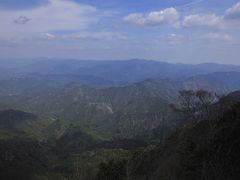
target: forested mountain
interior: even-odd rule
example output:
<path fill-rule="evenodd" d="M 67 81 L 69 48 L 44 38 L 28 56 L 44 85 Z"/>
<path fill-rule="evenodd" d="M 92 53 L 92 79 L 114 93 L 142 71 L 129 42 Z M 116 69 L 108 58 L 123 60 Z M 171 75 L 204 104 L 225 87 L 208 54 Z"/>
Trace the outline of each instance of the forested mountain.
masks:
<path fill-rule="evenodd" d="M 161 179 L 165 180 L 174 179 L 185 180 L 200 179 L 223 180 L 227 179 L 236 180 L 240 178 L 239 170 L 239 144 L 240 136 L 239 132 L 240 124 L 240 110 L 239 91 L 231 94 L 222 102 L 219 102 L 218 106 L 221 106 L 223 111 L 217 111 L 217 115 L 212 119 L 203 119 L 198 122 L 194 122 L 187 124 L 171 135 L 164 145 L 154 147 L 150 147 L 132 159 L 129 164 L 129 175 L 128 179 L 135 180 L 153 180 Z M 226 99 L 229 104 L 226 104 Z"/>
<path fill-rule="evenodd" d="M 240 82 L 240 72 L 216 72 L 214 73 L 209 74 L 194 76 L 189 78 L 185 80 L 184 85 L 185 88 L 188 89 L 196 89 L 194 90 L 200 89 L 204 89 L 210 91 L 214 91 L 220 93 L 224 93 L 228 92 L 235 91 L 239 90 Z"/>
<path fill-rule="evenodd" d="M 202 161 L 213 161 L 205 155 L 215 150 L 216 146 L 224 145 L 232 140 L 231 127 L 237 128 L 237 105 L 230 109 L 239 99 L 240 79 L 239 67 L 230 65 L 203 64 L 199 65 L 172 64 L 160 62 L 140 60 L 118 61 L 108 61 L 46 60 L 38 62 L 27 62 L 22 65 L 13 66 L 6 63 L 3 67 L 12 75 L 1 79 L 0 80 L 0 179 L 23 179 L 36 180 L 40 179 L 85 180 L 94 180 L 117 179 L 122 180 L 172 178 L 195 179 L 204 175 L 197 171 L 205 171 L 206 167 L 202 167 Z M 188 97 L 188 95 L 196 95 L 201 105 L 204 101 L 206 106 L 202 107 L 198 104 L 190 114 L 178 108 L 187 102 L 181 102 L 181 97 Z M 216 112 L 226 112 L 216 117 L 214 123 L 205 117 L 209 106 Z M 210 136 L 212 144 L 203 144 L 205 136 Z M 224 139 L 221 130 L 225 128 L 230 139 Z M 230 114 L 234 115 L 230 123 L 225 122 Z M 184 169 L 185 165 L 196 168 L 192 170 Z M 184 164 L 177 164 L 185 158 Z M 209 124 L 216 129 L 208 129 Z M 222 145 L 217 138 L 224 140 Z M 172 163 L 172 159 L 176 159 L 177 163 Z M 219 104 L 227 105 L 219 108 Z M 204 156 L 197 156 L 202 152 Z M 221 161 L 215 161 L 221 165 Z"/>
<path fill-rule="evenodd" d="M 11 95 L 3 96 L 1 98 L 1 102 L 11 107 L 35 113 L 41 116 L 46 116 L 52 119 L 63 119 L 68 124 L 72 123 L 77 124 L 83 127 L 88 127 L 96 129 L 101 129 L 101 132 L 108 132 L 108 135 L 116 135 L 119 133 L 122 135 L 128 136 L 127 131 L 131 137 L 134 133 L 138 133 L 128 129 L 130 128 L 139 128 L 130 126 L 138 125 L 140 129 L 145 125 L 140 123 L 146 123 L 154 127 L 157 124 L 147 123 L 147 121 L 159 121 L 158 118 L 162 118 L 169 115 L 170 112 L 169 105 L 177 96 L 177 91 L 180 87 L 176 84 L 170 81 L 150 80 L 123 87 L 115 87 L 103 89 L 99 89 L 73 84 L 61 87 L 49 86 L 50 83 L 45 86 L 40 81 L 39 85 L 35 80 L 32 84 L 27 81 L 27 84 L 19 83 L 13 84 L 16 88 L 16 92 L 12 92 Z M 4 92 L 11 92 L 8 87 Z M 29 88 L 21 90 L 21 87 Z M 128 122 L 131 118 L 134 122 Z M 119 128 L 122 126 L 127 126 L 124 128 Z"/>
<path fill-rule="evenodd" d="M 120 173 L 123 179 L 167 179 L 171 178 L 178 179 L 200 179 L 206 177 L 212 179 L 239 179 L 238 161 L 239 151 L 237 143 L 239 138 L 239 92 L 233 92 L 216 103 L 211 106 L 213 116 L 199 116 L 199 118 L 208 117 L 211 119 L 188 120 L 189 116 L 185 116 L 183 112 L 175 112 L 178 117 L 175 121 L 170 121 L 170 116 L 164 120 L 154 114 L 145 117 L 151 125 L 155 126 L 154 121 L 150 121 L 153 115 L 162 123 L 152 131 L 152 136 L 146 137 L 151 132 L 140 131 L 138 136 L 129 136 L 110 139 L 99 136 L 100 129 L 87 128 L 73 123 L 69 124 L 66 121 L 49 119 L 49 121 L 44 123 L 41 118 L 29 113 L 13 110 L 0 111 L 1 153 L 0 164 L 1 170 L 0 176 L 4 179 L 43 179 L 47 178 L 54 179 L 63 179 L 68 176 L 72 179 L 82 178 L 105 179 L 111 179 Z M 135 119 L 138 125 L 141 124 L 137 114 L 127 121 Z M 118 121 L 128 120 L 126 120 L 126 116 Z M 209 166 L 209 161 L 215 166 Z M 90 174 L 88 175 L 84 174 L 87 170 Z M 92 162 L 86 166 L 85 162 Z M 134 132 L 134 128 L 129 130 Z M 100 122 L 104 124 L 108 122 Z M 177 127 L 181 127 L 176 131 Z M 224 155 L 228 152 L 228 156 Z"/>
<path fill-rule="evenodd" d="M 220 72 L 211 74 L 194 76 L 185 80 L 172 80 L 150 79 L 125 86 L 117 87 L 97 88 L 81 85 L 77 78 L 73 81 L 69 81 L 68 76 L 41 76 L 37 75 L 0 81 L 1 86 L 0 91 L 1 109 L 13 108 L 34 113 L 41 117 L 49 119 L 56 120 L 68 125 L 72 123 L 85 128 L 92 129 L 102 138 L 110 138 L 118 136 L 130 137 L 137 136 L 145 131 L 152 130 L 162 123 L 162 119 L 168 119 L 169 124 L 175 124 L 170 120 L 176 115 L 171 111 L 170 104 L 176 103 L 178 96 L 178 91 L 183 89 L 192 90 L 199 90 L 204 89 L 222 95 L 240 89 L 240 72 Z"/>

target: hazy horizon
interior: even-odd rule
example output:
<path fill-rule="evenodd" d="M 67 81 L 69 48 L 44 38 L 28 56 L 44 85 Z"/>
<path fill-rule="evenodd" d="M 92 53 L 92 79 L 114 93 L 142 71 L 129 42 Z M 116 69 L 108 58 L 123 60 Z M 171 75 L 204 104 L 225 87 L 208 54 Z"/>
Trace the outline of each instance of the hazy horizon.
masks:
<path fill-rule="evenodd" d="M 21 65 L 22 60 L 23 61 L 31 63 L 32 63 L 44 61 L 97 61 L 102 62 L 107 61 L 111 62 L 118 61 L 151 61 L 163 63 L 176 64 L 196 65 L 207 64 L 227 65 L 240 66 L 240 62 L 233 63 L 225 62 L 210 61 L 192 62 L 174 62 L 170 60 L 151 59 L 138 58 L 120 59 L 88 59 L 74 58 L 70 58 L 52 57 L 43 57 L 25 58 L 21 58 L 7 57 L 5 58 L 0 58 L 0 66 L 5 63 L 10 63 L 11 60 L 13 64 L 14 63 L 17 63 L 18 60 Z"/>

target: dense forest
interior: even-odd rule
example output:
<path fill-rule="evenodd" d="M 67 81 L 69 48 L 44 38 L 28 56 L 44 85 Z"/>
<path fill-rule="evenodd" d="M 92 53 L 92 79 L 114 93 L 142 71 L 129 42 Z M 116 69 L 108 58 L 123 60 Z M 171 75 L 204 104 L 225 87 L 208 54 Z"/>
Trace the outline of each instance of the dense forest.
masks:
<path fill-rule="evenodd" d="M 46 74 L 34 74 L 22 71 L 27 67 L 23 67 L 14 72 L 19 72 L 8 77 L 4 77 L 0 82 L 0 179 L 9 180 L 48 180 L 153 180 L 157 179 L 170 180 L 194 180 L 198 179 L 205 180 L 236 180 L 240 178 L 239 163 L 239 137 L 240 93 L 240 77 L 238 71 L 234 72 L 230 70 L 238 68 L 226 66 L 225 72 L 218 72 L 219 68 L 210 72 L 201 71 L 201 75 L 193 75 L 196 67 L 190 69 L 191 73 L 187 77 L 166 79 L 161 76 L 131 83 L 125 76 L 126 82 L 113 85 L 104 83 L 100 86 L 89 81 L 85 80 L 88 84 L 76 80 L 74 73 L 79 72 L 74 70 L 71 75 L 65 74 L 60 75 L 55 72 L 56 68 Z M 134 60 L 125 63 L 129 66 L 133 63 L 148 64 L 148 62 Z M 93 66 L 100 71 L 101 65 L 97 63 Z M 32 71 L 41 71 L 33 66 Z M 87 67 L 92 67 L 91 62 Z M 111 76 L 101 75 L 107 78 Z M 109 64 L 113 66 L 113 61 Z"/>

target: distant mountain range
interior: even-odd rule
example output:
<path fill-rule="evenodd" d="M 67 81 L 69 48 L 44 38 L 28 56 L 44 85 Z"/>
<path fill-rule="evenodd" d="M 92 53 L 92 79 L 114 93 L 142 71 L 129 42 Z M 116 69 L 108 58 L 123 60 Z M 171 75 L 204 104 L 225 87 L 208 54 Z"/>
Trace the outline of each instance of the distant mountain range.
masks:
<path fill-rule="evenodd" d="M 76 79 L 83 84 L 98 87 L 114 86 L 118 86 L 125 85 L 141 81 L 148 79 L 163 79 L 182 80 L 193 76 L 206 74 L 218 72 L 240 72 L 240 66 L 217 64 L 209 63 L 196 65 L 184 64 L 173 64 L 164 62 L 147 60 L 132 59 L 134 60 L 116 61 L 105 61 L 83 60 L 47 60 L 23 61 L 22 65 L 13 65 L 14 63 L 9 62 L 9 66 L 6 61 L 2 64 L 2 66 L 0 62 L 0 67 L 4 67 L 8 72 L 12 72 L 11 77 L 12 77 L 14 73 L 15 77 L 30 75 L 29 74 L 52 76 L 68 76 L 71 80 L 71 78 Z M 7 77 L 0 74 L 1 79 L 5 78 Z"/>
<path fill-rule="evenodd" d="M 118 136 L 130 137 L 137 136 L 145 131 L 153 131 L 154 128 L 160 126 L 163 118 L 168 117 L 168 128 L 174 124 L 171 117 L 174 117 L 174 113 L 170 110 L 169 105 L 176 102 L 178 97 L 178 91 L 183 89 L 192 90 L 199 90 L 201 89 L 215 92 L 220 95 L 229 93 L 240 89 L 240 67 L 231 65 L 206 64 L 194 65 L 174 64 L 152 61 L 140 60 L 118 61 L 107 61 L 45 60 L 26 64 L 18 68 L 14 67 L 8 69 L 9 71 L 14 70 L 15 76 L 4 80 L 0 80 L 0 109 L 13 108 L 33 113 L 45 118 L 48 125 L 52 123 L 50 120 L 60 120 L 58 126 L 68 126 L 72 123 L 92 131 L 100 138 L 110 138 Z M 144 129 L 144 127 L 148 120 L 152 125 Z M 153 115 L 157 114 L 157 118 Z"/>
<path fill-rule="evenodd" d="M 232 91 L 235 91 L 240 89 L 240 72 L 236 72 L 232 71 L 234 72 L 218 72 L 207 74 L 194 76 L 189 78 L 184 81 L 183 86 L 184 89 L 188 89 L 197 90 L 202 89 L 219 93 L 228 93 Z"/>
<path fill-rule="evenodd" d="M 127 90 L 139 91 L 135 93 L 139 94 L 147 92 L 152 95 L 157 92 L 158 94 L 160 90 L 163 96 L 174 97 L 178 91 L 182 89 L 186 89 L 197 90 L 202 89 L 215 92 L 219 94 L 225 94 L 230 92 L 235 91 L 240 89 L 240 72 L 217 72 L 208 74 L 192 76 L 182 80 L 160 79 L 148 79 L 130 84 L 124 85 L 116 85 L 111 86 L 104 81 L 93 82 L 92 79 L 88 81 L 87 79 L 83 80 L 81 77 L 74 75 L 32 75 L 26 75 L 22 77 L 18 77 L 2 80 L 0 80 L 0 96 L 11 96 L 23 94 L 43 93 L 46 91 L 57 89 L 61 89 L 75 85 L 83 87 L 87 87 L 92 90 L 101 92 L 104 91 L 110 92 L 115 91 L 119 94 L 132 94 Z M 83 83 L 83 81 L 87 81 L 87 83 Z"/>
<path fill-rule="evenodd" d="M 240 123 L 236 116 L 231 123 L 227 123 L 227 117 L 219 124 L 215 123 L 216 131 L 212 132 L 204 126 L 213 125 L 208 121 L 199 123 L 189 118 L 187 114 L 177 111 L 174 105 L 179 105 L 179 90 L 205 90 L 222 95 L 230 94 L 219 101 L 229 107 L 240 100 L 240 70 L 240 66 L 213 64 L 189 65 L 185 64 L 173 64 L 155 61 L 139 60 L 117 61 L 89 61 L 67 60 L 40 60 L 38 61 L 26 61 L 16 64 L 12 61 L 0 62 L 0 101 L 0 179 L 67 179 L 75 179 L 80 174 L 73 174 L 81 172 L 85 175 L 95 174 L 99 170 L 98 166 L 100 162 L 106 162 L 112 158 L 119 160 L 123 157 L 129 160 L 129 172 L 132 179 L 158 179 L 162 176 L 169 177 L 162 173 L 165 167 L 169 170 L 167 175 L 172 175 L 170 171 L 188 172 L 173 166 L 171 159 L 177 160 L 191 166 L 203 162 L 197 158 L 195 162 L 183 161 L 189 155 L 195 157 L 195 149 L 191 146 L 197 147 L 196 152 L 204 153 L 209 151 L 202 150 L 201 147 L 214 150 L 216 144 L 206 145 L 198 138 L 204 138 L 205 133 L 209 135 L 224 136 L 222 129 L 226 128 L 231 135 L 231 126 Z M 232 143 L 234 138 L 228 138 L 224 144 L 227 151 L 228 142 Z M 239 112 L 239 106 L 236 106 L 230 114 L 235 115 L 234 111 Z M 212 108 L 218 108 L 219 104 L 214 101 Z M 116 165 L 110 161 L 109 169 Z M 101 166 L 104 171 L 108 169 L 105 164 Z M 194 170 L 194 178 L 200 173 Z M 189 175 L 184 175 L 182 179 L 187 179 Z M 130 154 L 136 158 L 130 159 Z M 222 143 L 216 142 L 217 147 Z M 176 179 L 175 173 L 172 179 Z M 161 145 L 167 143 L 166 147 Z M 234 132 L 238 132 L 237 127 Z M 204 156 L 204 161 L 208 158 Z M 199 143 L 203 145 L 198 147 Z"/>
<path fill-rule="evenodd" d="M 9 80 L 0 81 L 0 109 L 12 108 L 30 112 L 49 119 L 57 119 L 61 128 L 62 122 L 67 128 L 71 123 L 89 129 L 95 133 L 100 139 L 105 138 L 110 138 L 118 136 L 130 137 L 137 136 L 145 131 L 153 131 L 155 127 L 162 126 L 162 118 L 168 118 L 168 122 L 166 126 L 172 127 L 172 124 L 178 124 L 174 118 L 174 114 L 168 105 L 175 103 L 178 99 L 178 91 L 183 89 L 198 90 L 204 89 L 222 95 L 240 89 L 240 72 L 219 72 L 211 74 L 197 75 L 184 80 L 150 79 L 124 86 L 114 87 L 96 88 L 83 85 L 75 78 L 73 82 L 69 76 L 59 75 L 33 75 L 20 78 L 16 78 Z M 145 124 L 150 124 L 149 128 Z M 53 122 L 49 121 L 47 124 Z"/>

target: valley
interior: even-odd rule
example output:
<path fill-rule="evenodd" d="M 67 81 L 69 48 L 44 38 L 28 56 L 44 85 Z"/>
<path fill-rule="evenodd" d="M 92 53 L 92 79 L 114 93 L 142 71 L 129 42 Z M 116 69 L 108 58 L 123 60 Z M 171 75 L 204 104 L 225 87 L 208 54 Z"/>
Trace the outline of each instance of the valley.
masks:
<path fill-rule="evenodd" d="M 239 66 L 205 64 L 199 65 L 181 65 L 139 60 L 132 60 L 124 62 L 117 62 L 54 61 L 48 61 L 30 64 L 20 67 L 9 68 L 9 72 L 14 69 L 15 73 L 8 77 L 2 76 L 0 82 L 0 150 L 1 154 L 0 161 L 0 179 L 16 179 L 16 178 L 33 180 L 44 179 L 80 180 L 110 179 L 114 177 L 118 179 L 155 179 L 161 177 L 168 177 L 168 174 L 158 174 L 162 166 L 157 159 L 164 162 L 176 157 L 172 149 L 174 146 L 178 152 L 179 143 L 185 142 L 180 134 L 184 133 L 193 138 L 199 135 L 188 135 L 191 131 L 196 131 L 209 123 L 202 120 L 197 122 L 183 112 L 178 111 L 172 106 L 180 104 L 179 91 L 195 92 L 203 90 L 216 94 L 218 99 L 224 99 L 225 95 L 240 90 L 240 70 Z M 187 68 L 186 74 L 179 76 L 182 68 Z M 146 166 L 151 169 L 145 173 L 142 169 Z M 154 167 L 145 164 L 152 161 Z M 225 97 L 232 97 L 232 93 Z M 212 146 L 205 145 L 212 150 Z M 208 128 L 205 133 L 210 133 Z M 165 152 L 171 154 L 165 156 Z M 185 158 L 185 155 L 178 158 Z M 155 163 L 151 158 L 156 159 Z M 93 74 L 90 78 L 88 74 Z M 185 175 L 180 175 L 185 179 Z"/>

